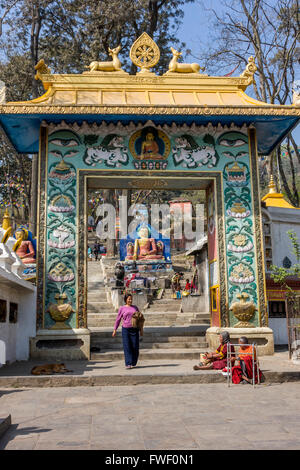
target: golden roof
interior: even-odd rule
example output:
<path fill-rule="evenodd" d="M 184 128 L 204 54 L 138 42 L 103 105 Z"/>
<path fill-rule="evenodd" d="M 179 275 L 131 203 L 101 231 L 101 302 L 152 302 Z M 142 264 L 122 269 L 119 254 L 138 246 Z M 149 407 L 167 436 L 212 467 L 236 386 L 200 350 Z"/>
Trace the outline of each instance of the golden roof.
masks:
<path fill-rule="evenodd" d="M 261 102 L 246 95 L 245 90 L 253 81 L 253 76 L 257 69 L 253 57 L 249 57 L 247 66 L 239 77 L 211 77 L 203 73 L 204 69 L 197 62 L 192 64 L 176 62 L 182 53 L 170 47 L 173 55 L 165 74 L 158 76 L 150 70 L 158 62 L 160 54 L 159 48 L 147 34 L 143 33 L 133 44 L 130 51 L 130 59 L 140 70 L 134 75 L 130 75 L 122 69 L 122 65 L 118 55 L 121 46 L 108 50 L 112 60 L 102 62 L 94 61 L 84 68 L 90 69 L 80 74 L 52 74 L 42 58 L 36 66 L 36 79 L 41 80 L 46 91 L 41 97 L 29 101 L 5 102 L 5 97 L 0 102 L 0 125 L 19 153 L 38 153 L 40 124 L 44 122 L 58 122 L 66 119 L 70 122 L 74 122 L 78 119 L 96 123 L 107 119 L 124 121 L 138 118 L 142 120 L 157 119 L 165 122 L 206 124 L 210 122 L 214 125 L 251 124 L 256 128 L 257 146 L 259 154 L 268 155 L 284 137 L 298 123 L 300 116 L 300 107 L 296 105 L 278 105 Z M 272 132 L 268 131 L 272 120 Z"/>
<path fill-rule="evenodd" d="M 215 106 L 229 107 L 233 106 L 268 107 L 272 106 L 249 97 L 243 92 L 252 81 L 250 77 L 210 77 L 199 74 L 185 74 L 177 73 L 160 76 L 143 74 L 130 75 L 120 72 L 85 72 L 81 74 L 63 74 L 37 73 L 38 78 L 43 82 L 46 93 L 42 96 L 31 101 L 6 103 L 13 105 L 29 105 L 50 106 L 54 105 L 67 106 L 145 106 L 158 107 L 167 106 L 178 107 L 194 106 L 208 107 Z"/>
<path fill-rule="evenodd" d="M 85 67 L 90 70 L 79 74 L 52 74 L 42 58 L 36 66 L 36 78 L 41 80 L 46 91 L 44 95 L 36 99 L 24 102 L 10 102 L 0 107 L 0 112 L 5 113 L 33 112 L 55 114 L 65 107 L 65 112 L 74 113 L 100 112 L 102 110 L 106 114 L 118 112 L 125 113 L 143 114 L 146 107 L 151 114 L 168 113 L 175 113 L 189 114 L 194 112 L 201 113 L 227 114 L 269 114 L 300 115 L 297 109 L 293 106 L 281 106 L 268 104 L 249 97 L 244 92 L 253 81 L 253 77 L 257 69 L 253 57 L 249 57 L 247 66 L 239 77 L 211 77 L 200 72 L 205 69 L 196 63 L 189 64 L 177 62 L 182 53 L 170 47 L 173 55 L 165 75 L 159 76 L 149 70 L 159 62 L 160 53 L 159 48 L 147 33 L 143 33 L 133 44 L 130 51 L 130 59 L 141 70 L 135 75 L 130 75 L 123 70 L 121 62 L 118 56 L 121 48 L 109 49 L 109 54 L 113 60 L 103 62 L 93 61 L 90 65 Z"/>
<path fill-rule="evenodd" d="M 273 175 L 271 175 L 269 185 L 268 184 L 269 191 L 262 199 L 265 203 L 267 207 L 277 207 L 287 209 L 296 209 L 300 210 L 300 208 L 294 206 L 284 199 L 284 195 L 282 193 L 278 193 L 276 189 L 276 186 L 274 180 Z"/>

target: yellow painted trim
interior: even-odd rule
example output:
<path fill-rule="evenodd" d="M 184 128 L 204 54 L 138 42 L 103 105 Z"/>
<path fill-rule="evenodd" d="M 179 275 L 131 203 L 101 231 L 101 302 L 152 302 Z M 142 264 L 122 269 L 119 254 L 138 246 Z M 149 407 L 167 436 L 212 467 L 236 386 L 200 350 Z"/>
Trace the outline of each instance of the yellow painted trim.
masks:
<path fill-rule="evenodd" d="M 212 286 L 210 289 L 210 295 L 211 307 L 211 311 L 214 312 L 218 312 L 218 289 L 220 288 Z M 216 298 L 216 307 L 214 310 L 213 305 L 213 301 L 212 303 L 213 295 L 213 291 L 214 291 Z M 211 323 L 212 325 L 212 322 Z"/>

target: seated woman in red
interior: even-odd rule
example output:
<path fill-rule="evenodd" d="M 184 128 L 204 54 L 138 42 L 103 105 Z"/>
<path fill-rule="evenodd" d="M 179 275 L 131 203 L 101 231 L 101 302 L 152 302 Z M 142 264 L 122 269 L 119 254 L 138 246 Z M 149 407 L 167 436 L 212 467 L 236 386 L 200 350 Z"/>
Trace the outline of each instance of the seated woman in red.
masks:
<path fill-rule="evenodd" d="M 239 339 L 240 349 L 237 361 L 237 365 L 232 368 L 232 381 L 234 384 L 245 383 L 252 383 L 253 377 L 253 346 L 248 344 L 248 338 L 243 336 Z M 255 383 L 259 382 L 258 381 L 256 359 L 256 353 L 254 349 L 254 359 L 255 363 L 254 367 L 255 379 Z M 262 376 L 261 371 L 259 369 L 259 376 L 261 382 Z"/>
<path fill-rule="evenodd" d="M 195 370 L 221 369 L 227 366 L 227 351 L 228 345 L 230 345 L 231 357 L 232 365 L 235 361 L 235 351 L 234 346 L 231 345 L 230 344 L 230 337 L 228 332 L 224 331 L 219 335 L 220 341 L 220 345 L 215 352 L 211 353 L 206 353 L 203 357 L 205 363 L 201 363 L 198 365 L 196 365 L 192 368 Z"/>

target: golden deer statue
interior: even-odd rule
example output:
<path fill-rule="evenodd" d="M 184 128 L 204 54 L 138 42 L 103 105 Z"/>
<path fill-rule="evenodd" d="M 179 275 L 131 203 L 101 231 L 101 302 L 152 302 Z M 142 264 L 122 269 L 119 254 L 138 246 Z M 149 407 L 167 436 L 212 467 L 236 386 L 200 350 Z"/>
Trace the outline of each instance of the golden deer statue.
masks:
<path fill-rule="evenodd" d="M 178 63 L 178 58 L 183 54 L 172 47 L 171 48 L 171 49 L 173 56 L 169 64 L 169 69 L 167 73 L 173 72 L 180 73 L 199 73 L 200 70 L 204 71 L 206 67 L 200 67 L 200 65 L 196 63 L 190 63 L 192 64 L 184 63 Z"/>
<path fill-rule="evenodd" d="M 113 49 L 109 48 L 108 51 L 109 51 L 109 55 L 112 56 L 113 61 L 106 61 L 102 62 L 96 61 L 91 62 L 89 66 L 86 66 L 86 68 L 90 68 L 90 72 L 100 71 L 109 72 L 124 72 L 121 67 L 121 63 L 118 57 L 118 53 L 120 52 L 121 48 L 121 46 L 117 46 L 119 47 Z"/>

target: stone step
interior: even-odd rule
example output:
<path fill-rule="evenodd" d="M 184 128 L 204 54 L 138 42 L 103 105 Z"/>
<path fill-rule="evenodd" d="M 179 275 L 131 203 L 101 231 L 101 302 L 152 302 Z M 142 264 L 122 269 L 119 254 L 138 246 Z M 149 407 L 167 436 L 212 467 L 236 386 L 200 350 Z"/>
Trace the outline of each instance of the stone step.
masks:
<path fill-rule="evenodd" d="M 186 336 L 185 341 L 182 340 L 185 338 L 180 338 L 182 341 L 162 341 L 162 338 L 155 338 L 156 342 L 146 337 L 141 338 L 140 348 L 145 349 L 190 349 L 207 348 L 207 343 L 204 336 L 199 336 L 195 337 L 196 341 L 189 341 Z M 110 349 L 122 351 L 123 349 L 123 343 L 121 337 L 118 342 L 115 338 L 105 338 L 107 339 L 99 338 L 93 338 L 91 342 L 91 347 L 98 347 L 102 350 L 110 350 Z"/>
<path fill-rule="evenodd" d="M 161 323 L 178 322 L 191 322 L 195 324 L 202 323 L 206 323 L 206 324 L 210 322 L 209 316 L 204 315 L 200 317 L 196 317 L 189 315 L 185 315 L 181 313 L 175 313 L 169 313 L 164 315 L 160 313 L 161 314 L 151 313 L 144 313 L 145 321 L 146 325 L 150 323 L 157 322 Z M 117 316 L 117 312 L 109 311 L 111 312 L 94 312 L 90 310 L 88 313 L 88 322 L 92 321 L 96 321 L 115 322 Z"/>
<path fill-rule="evenodd" d="M 210 320 L 198 320 L 195 324 L 194 320 L 193 322 L 189 319 L 172 319 L 168 320 L 160 319 L 149 319 L 145 321 L 145 328 L 168 327 L 176 328 L 177 327 L 187 327 L 191 325 L 196 326 L 204 326 L 208 328 L 210 324 Z M 115 322 L 116 318 L 116 313 L 114 318 L 109 319 L 105 319 L 89 317 L 94 314 L 89 314 L 88 319 L 88 328 L 112 328 Z"/>
<path fill-rule="evenodd" d="M 89 301 L 88 300 L 87 307 L 87 313 L 91 312 L 96 313 L 98 313 L 104 311 L 114 311 L 114 308 L 112 304 L 108 302 L 102 301 L 104 302 L 93 301 L 95 302 Z"/>
<path fill-rule="evenodd" d="M 193 336 L 170 336 L 152 335 L 148 335 L 146 331 L 142 339 L 141 344 L 152 344 L 157 343 L 166 345 L 175 343 L 178 344 L 186 344 L 195 345 L 200 342 L 205 342 L 205 335 Z M 104 349 L 104 344 L 117 345 L 122 345 L 122 338 L 121 334 L 117 334 L 117 336 L 112 339 L 111 332 L 109 337 L 103 337 L 92 334 L 91 339 L 91 344 L 101 344 Z"/>
<path fill-rule="evenodd" d="M 23 372 L 24 367 L 22 364 L 22 373 L 15 372 L 7 376 L 0 376 L 0 387 L 4 389 L 10 388 L 15 389 L 60 387 L 75 387 L 84 386 L 88 387 L 103 386 L 117 387 L 137 385 L 157 385 L 198 384 L 203 384 L 222 383 L 226 388 L 226 378 L 218 371 L 212 370 L 194 371 L 193 368 L 194 363 L 188 358 L 186 362 L 182 362 L 178 363 L 178 359 L 173 362 L 164 357 L 161 362 L 158 361 L 153 364 L 152 357 L 147 355 L 151 362 L 139 362 L 137 368 L 130 370 L 124 370 L 124 356 L 116 363 L 113 369 L 108 361 L 108 367 L 102 363 L 102 359 L 100 357 L 99 368 L 95 368 L 99 357 L 94 353 L 91 362 L 83 361 L 67 361 L 66 366 L 75 372 L 71 374 L 60 374 L 41 376 L 31 376 L 30 371 L 36 362 L 28 362 L 26 366 L 27 372 Z M 300 371 L 282 370 L 284 371 L 272 370 L 263 370 L 265 378 L 265 385 L 268 384 L 294 382 L 300 382 Z M 164 359 L 169 361 L 166 365 Z"/>
<path fill-rule="evenodd" d="M 199 342 L 187 343 L 178 342 L 166 343 L 153 343 L 145 342 L 147 343 L 141 342 L 140 345 L 140 350 L 161 349 L 159 350 L 182 349 L 199 349 L 208 348 L 208 344 L 204 341 L 197 341 Z M 101 350 L 98 352 L 107 351 L 123 351 L 122 343 L 117 344 L 109 343 L 93 342 L 90 347 L 97 347 Z"/>
<path fill-rule="evenodd" d="M 165 341 L 166 338 L 171 337 L 173 341 L 173 339 L 180 337 L 192 338 L 196 338 L 200 336 L 205 336 L 207 328 L 207 325 L 201 324 L 196 325 L 189 325 L 185 327 L 180 326 L 168 327 L 149 327 L 145 328 L 144 337 L 145 338 L 160 342 Z M 96 336 L 103 338 L 111 338 L 112 332 L 111 328 L 104 328 L 90 327 L 91 335 L 91 339 Z M 116 340 L 121 339 L 121 333 L 118 329 L 117 336 L 113 339 Z"/>
<path fill-rule="evenodd" d="M 164 313 L 150 312 L 146 311 L 144 314 L 146 324 L 156 322 L 193 322 L 194 324 L 203 323 L 210 323 L 210 316 L 205 314 L 197 316 L 193 314 L 189 315 L 189 314 L 175 312 L 173 313 Z M 88 321 L 102 321 L 115 322 L 118 313 L 111 308 L 109 312 L 98 312 L 88 311 Z"/>
<path fill-rule="evenodd" d="M 158 360 L 162 359 L 173 360 L 180 359 L 199 360 L 199 354 L 206 351 L 205 347 L 201 349 L 190 349 L 186 350 L 182 349 L 158 350 L 152 349 L 141 349 L 139 356 L 139 360 Z M 108 360 L 124 360 L 124 351 L 118 351 L 108 350 L 98 353 L 91 353 L 91 360 L 97 361 Z"/>
<path fill-rule="evenodd" d="M 152 312 L 147 309 L 143 312 L 145 319 L 153 319 L 155 318 L 160 319 L 164 319 L 183 318 L 200 319 L 205 318 L 209 318 L 209 314 L 205 312 L 193 313 L 195 312 Z M 115 315 L 114 311 L 114 307 L 110 303 L 110 309 L 105 311 L 99 312 L 93 312 L 89 315 L 92 317 L 105 318 L 109 318 L 109 316 Z"/>
<path fill-rule="evenodd" d="M 88 294 L 102 292 L 106 291 L 106 288 L 104 284 L 96 283 L 91 285 L 89 284 L 88 283 L 87 290 Z"/>
<path fill-rule="evenodd" d="M 162 312 L 166 313 L 173 312 L 179 312 L 180 310 L 181 304 L 169 304 L 161 305 L 151 304 L 146 310 L 146 312 Z"/>
<path fill-rule="evenodd" d="M 95 295 L 90 295 L 90 293 L 88 293 L 87 298 L 88 303 L 94 304 L 94 302 L 109 302 L 108 298 L 109 298 L 107 293 L 104 290 L 103 292 L 97 293 L 93 294 Z"/>
<path fill-rule="evenodd" d="M 180 321 L 176 322 L 168 321 L 151 321 L 147 322 L 147 327 L 168 327 L 185 326 L 189 326 L 191 323 L 188 321 Z M 114 321 L 108 322 L 110 321 L 98 320 L 92 319 L 94 320 L 88 320 L 88 328 L 93 327 L 100 327 L 113 328 L 114 324 Z M 208 322 L 204 325 L 207 327 L 209 326 L 209 322 Z M 199 323 L 196 324 L 199 325 Z"/>
<path fill-rule="evenodd" d="M 95 296 L 99 293 L 104 293 L 108 291 L 108 290 L 105 285 L 101 285 L 103 286 L 99 286 L 94 289 L 90 290 L 88 289 L 87 291 L 88 295 Z"/>

